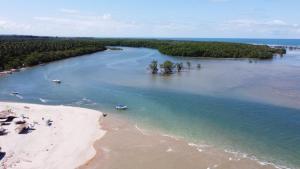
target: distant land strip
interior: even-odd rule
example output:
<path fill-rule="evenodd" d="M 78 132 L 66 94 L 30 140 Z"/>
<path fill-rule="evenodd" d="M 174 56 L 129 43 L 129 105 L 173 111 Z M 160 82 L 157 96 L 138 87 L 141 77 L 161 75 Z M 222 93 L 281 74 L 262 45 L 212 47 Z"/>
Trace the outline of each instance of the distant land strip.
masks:
<path fill-rule="evenodd" d="M 264 59 L 271 59 L 276 54 L 285 54 L 286 50 L 283 48 L 273 48 L 266 45 L 255 45 L 238 43 L 220 42 L 202 42 L 188 41 L 166 40 L 149 39 L 107 38 L 75 38 L 53 37 L 28 36 L 10 35 L 2 35 L 0 38 L 0 71 L 12 69 L 17 69 L 63 59 L 106 50 L 108 46 L 140 47 L 156 49 L 163 54 L 172 56 L 191 57 L 201 57 L 224 58 L 241 58 Z"/>

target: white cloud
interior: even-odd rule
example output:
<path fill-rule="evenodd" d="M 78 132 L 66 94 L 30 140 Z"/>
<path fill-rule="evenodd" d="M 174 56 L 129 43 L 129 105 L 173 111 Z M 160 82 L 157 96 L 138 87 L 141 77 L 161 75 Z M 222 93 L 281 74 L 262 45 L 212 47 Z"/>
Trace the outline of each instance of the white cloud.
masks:
<path fill-rule="evenodd" d="M 298 24 L 292 23 L 292 24 L 285 21 L 279 19 L 269 20 L 265 20 L 243 19 L 237 19 L 235 20 L 230 20 L 220 25 L 219 30 L 223 31 L 224 32 L 233 32 L 240 35 L 248 36 L 271 37 L 283 37 L 296 38 L 300 36 L 298 31 L 298 34 L 297 31 L 300 27 Z"/>
<path fill-rule="evenodd" d="M 137 29 L 139 26 L 138 24 L 132 21 L 123 21 L 113 18 L 111 14 L 107 13 L 102 15 L 89 15 L 81 12 L 74 15 L 65 15 L 52 17 L 46 16 L 38 16 L 33 18 L 35 21 L 34 25 L 37 27 L 43 26 L 50 30 L 44 29 L 45 34 L 51 33 L 52 35 L 63 36 L 65 35 L 70 36 L 120 36 L 122 32 L 126 31 L 130 33 Z"/>
<path fill-rule="evenodd" d="M 73 9 L 61 8 L 59 11 L 63 13 L 72 14 L 80 13 L 78 12 L 80 11 Z"/>
<path fill-rule="evenodd" d="M 166 36 L 176 36 L 180 35 L 184 36 L 184 34 L 188 35 L 190 31 L 195 31 L 196 27 L 191 24 L 172 22 L 160 22 L 156 21 L 154 22 L 142 23 L 131 20 L 127 21 L 118 19 L 114 17 L 109 13 L 107 13 L 100 15 L 92 15 L 84 13 L 85 12 L 78 11 L 78 13 L 70 15 L 69 14 L 57 16 L 38 16 L 34 17 L 34 23 L 35 31 L 39 31 L 39 34 L 59 36 L 108 36 L 117 37 L 121 36 L 138 37 L 143 37 L 147 36 L 151 37 Z M 40 27 L 44 28 L 40 30 L 35 30 Z"/>
<path fill-rule="evenodd" d="M 112 18 L 111 14 L 106 14 L 102 15 L 102 17 L 104 20 L 108 20 L 112 19 Z"/>
<path fill-rule="evenodd" d="M 197 26 L 195 24 L 189 23 L 185 23 L 171 22 L 165 23 L 157 22 L 152 24 L 151 23 L 151 28 L 149 32 L 157 36 L 171 36 L 169 37 L 180 36 L 185 37 L 193 33 L 197 30 Z"/>
<path fill-rule="evenodd" d="M 273 21 L 268 21 L 265 23 L 266 25 L 275 26 L 287 26 L 289 25 L 285 22 L 281 20 L 271 20 Z"/>
<path fill-rule="evenodd" d="M 5 19 L 1 19 L 0 17 L 0 31 L 10 30 L 19 31 L 19 30 L 24 31 L 28 30 L 32 27 L 28 24 L 20 24 L 10 20 Z"/>
<path fill-rule="evenodd" d="M 260 26 L 260 27 L 264 26 L 277 27 L 297 27 L 300 25 L 296 24 L 289 24 L 284 21 L 276 19 L 267 21 L 261 21 L 250 19 L 239 19 L 235 20 L 231 20 L 224 23 L 224 25 L 229 25 L 234 24 L 235 26 L 246 27 L 254 27 Z"/>
<path fill-rule="evenodd" d="M 27 34 L 38 35 L 61 36 L 83 36 L 106 37 L 233 37 L 282 38 L 300 38 L 300 27 L 299 23 L 291 23 L 287 21 L 275 18 L 267 20 L 265 19 L 237 19 L 231 20 L 221 23 L 213 21 L 205 20 L 190 21 L 188 20 L 183 21 L 175 19 L 171 20 L 152 20 L 137 22 L 133 20 L 129 20 L 119 19 L 123 16 L 116 17 L 109 13 L 95 14 L 69 9 L 60 9 L 59 12 L 52 15 L 36 16 L 26 20 L 18 21 L 0 17 L 0 34 Z"/>

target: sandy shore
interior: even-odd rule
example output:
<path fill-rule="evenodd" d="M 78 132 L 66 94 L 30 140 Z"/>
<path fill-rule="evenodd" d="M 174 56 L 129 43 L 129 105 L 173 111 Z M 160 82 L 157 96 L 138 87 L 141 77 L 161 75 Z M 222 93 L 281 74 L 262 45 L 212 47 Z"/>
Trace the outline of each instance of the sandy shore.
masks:
<path fill-rule="evenodd" d="M 209 145 L 203 145 L 188 142 L 184 139 L 145 130 L 133 122 L 122 117 L 111 114 L 106 118 L 102 118 L 102 113 L 97 111 L 81 108 L 61 106 L 48 106 L 28 104 L 12 103 L 6 103 L 0 102 L 0 111 L 10 109 L 19 117 L 23 115 L 29 118 L 25 120 L 34 125 L 35 130 L 27 134 L 18 134 L 15 129 L 17 125 L 13 123 L 7 126 L 1 126 L 8 130 L 8 134 L 4 136 L 0 136 L 0 141 L 1 151 L 6 152 L 5 156 L 0 160 L 0 168 L 6 169 L 10 168 L 19 169 L 58 169 L 56 168 L 71 169 L 75 168 L 84 169 L 154 169 L 197 169 L 195 168 L 210 169 L 218 168 L 227 169 L 275 169 L 276 167 L 267 163 L 262 163 L 251 159 L 244 155 L 240 154 L 229 153 Z M 46 125 L 49 118 L 54 122 L 51 126 Z"/>
<path fill-rule="evenodd" d="M 0 111 L 11 109 L 15 114 L 21 120 L 22 113 L 27 118 L 23 119 L 34 128 L 30 133 L 24 134 L 18 134 L 16 129 L 19 125 L 15 124 L 16 119 L 8 125 L 0 126 L 9 132 L 4 136 L 0 136 L 0 146 L 5 154 L 0 163 L 0 168 L 6 169 L 10 168 L 19 169 L 56 169 L 60 168 L 67 169 L 72 169 L 78 167 L 95 156 L 96 152 L 93 146 L 94 142 L 105 134 L 105 131 L 100 129 L 99 120 L 102 116 L 102 113 L 97 111 L 87 109 L 62 106 L 50 106 L 14 103 L 0 102 Z M 53 120 L 52 125 L 48 126 L 47 123 L 48 120 Z"/>
<path fill-rule="evenodd" d="M 263 163 L 250 159 L 244 155 L 240 154 L 229 153 L 211 146 L 190 143 L 181 138 L 177 138 L 159 133 L 145 130 L 139 126 L 121 117 L 121 118 L 114 115 L 110 115 L 102 121 L 101 125 L 107 132 L 104 137 L 97 141 L 94 146 L 97 151 L 97 155 L 91 160 L 84 165 L 81 166 L 80 169 L 142 169 L 212 169 L 216 168 L 225 169 L 273 169 L 276 167 L 270 164 Z"/>

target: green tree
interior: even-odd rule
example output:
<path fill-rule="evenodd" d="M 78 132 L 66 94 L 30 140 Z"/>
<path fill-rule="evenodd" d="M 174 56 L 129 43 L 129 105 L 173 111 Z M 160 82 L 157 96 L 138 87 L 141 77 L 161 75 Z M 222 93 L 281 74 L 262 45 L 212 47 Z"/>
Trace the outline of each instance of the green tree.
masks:
<path fill-rule="evenodd" d="M 173 73 L 174 64 L 170 61 L 168 60 L 166 61 L 162 64 L 162 68 L 164 69 L 164 74 L 169 74 Z"/>
<path fill-rule="evenodd" d="M 68 38 L 28 36 L 14 36 L 0 35 L 0 69 L 4 70 L 14 68 L 18 68 L 24 66 L 33 66 L 40 63 L 45 63 L 53 61 L 92 53 L 105 50 L 107 46 L 143 47 L 156 49 L 163 54 L 172 56 L 193 57 L 204 57 L 227 58 L 239 58 L 262 59 L 271 59 L 274 54 L 285 54 L 286 50 L 283 48 L 274 48 L 264 45 L 254 45 L 237 43 L 217 42 L 195 42 L 168 40 L 135 39 L 105 39 L 83 38 Z M 188 69 L 191 66 L 189 62 Z"/>
<path fill-rule="evenodd" d="M 151 70 L 152 74 L 157 74 L 158 70 L 158 62 L 155 60 L 154 60 L 150 63 L 149 67 Z"/>
<path fill-rule="evenodd" d="M 177 72 L 181 72 L 181 71 L 183 68 L 183 63 L 177 63 L 176 66 Z"/>

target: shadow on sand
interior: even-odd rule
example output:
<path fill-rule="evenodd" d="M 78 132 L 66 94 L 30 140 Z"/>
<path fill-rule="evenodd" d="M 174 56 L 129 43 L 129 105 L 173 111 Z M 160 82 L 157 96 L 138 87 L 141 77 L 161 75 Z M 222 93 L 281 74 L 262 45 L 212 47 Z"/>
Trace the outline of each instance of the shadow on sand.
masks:
<path fill-rule="evenodd" d="M 5 157 L 6 153 L 4 152 L 0 152 L 0 161 Z"/>

